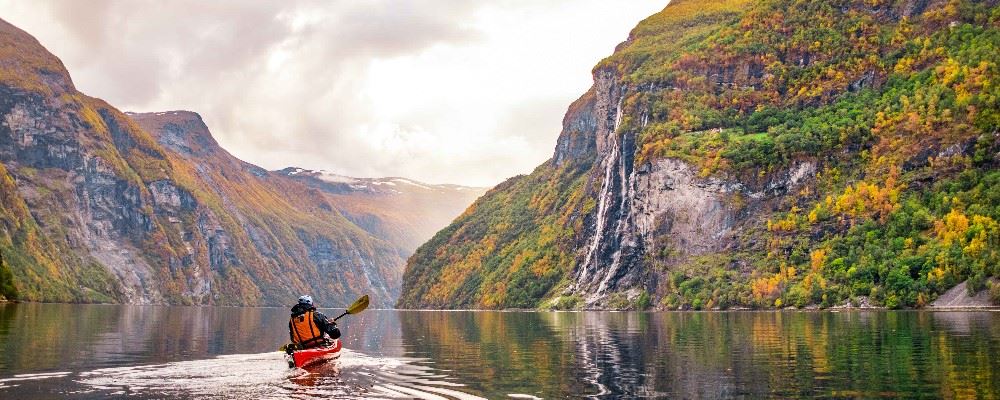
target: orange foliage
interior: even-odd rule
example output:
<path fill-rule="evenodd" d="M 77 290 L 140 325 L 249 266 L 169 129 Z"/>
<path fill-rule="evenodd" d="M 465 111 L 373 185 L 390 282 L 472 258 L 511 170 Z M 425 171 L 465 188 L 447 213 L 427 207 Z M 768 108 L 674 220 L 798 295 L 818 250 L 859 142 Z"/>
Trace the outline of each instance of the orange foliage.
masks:
<path fill-rule="evenodd" d="M 779 296 L 789 280 L 795 276 L 797 271 L 794 267 L 790 267 L 782 264 L 778 273 L 776 274 L 755 279 L 751 282 L 751 287 L 753 299 L 761 304 L 768 303 Z"/>

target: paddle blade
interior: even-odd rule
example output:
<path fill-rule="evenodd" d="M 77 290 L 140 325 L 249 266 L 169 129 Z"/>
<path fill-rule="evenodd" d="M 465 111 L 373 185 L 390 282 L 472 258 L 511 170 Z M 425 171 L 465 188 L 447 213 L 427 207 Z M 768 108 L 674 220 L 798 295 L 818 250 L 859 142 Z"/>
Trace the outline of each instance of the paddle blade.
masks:
<path fill-rule="evenodd" d="M 369 295 L 364 295 L 347 308 L 346 313 L 349 314 L 356 314 L 364 310 L 368 307 L 369 303 Z"/>

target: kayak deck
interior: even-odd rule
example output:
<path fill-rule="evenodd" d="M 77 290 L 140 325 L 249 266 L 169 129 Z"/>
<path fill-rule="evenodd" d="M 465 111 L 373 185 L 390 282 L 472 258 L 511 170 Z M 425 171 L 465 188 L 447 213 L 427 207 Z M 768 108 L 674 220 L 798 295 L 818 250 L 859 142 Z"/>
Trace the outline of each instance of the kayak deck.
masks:
<path fill-rule="evenodd" d="M 290 368 L 303 368 L 330 360 L 339 357 L 340 352 L 342 345 L 339 339 L 334 339 L 332 346 L 312 348 L 303 350 L 294 351 L 290 356 L 286 357 Z"/>

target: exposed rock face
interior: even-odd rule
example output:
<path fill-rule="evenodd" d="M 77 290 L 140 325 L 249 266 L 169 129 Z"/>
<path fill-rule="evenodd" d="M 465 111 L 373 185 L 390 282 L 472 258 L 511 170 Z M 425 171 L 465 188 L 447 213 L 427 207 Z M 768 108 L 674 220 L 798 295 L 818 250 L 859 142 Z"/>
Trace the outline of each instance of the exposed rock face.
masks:
<path fill-rule="evenodd" d="M 67 228 L 63 237 L 84 249 L 93 260 L 107 266 L 108 271 L 121 282 L 120 293 L 124 301 L 141 304 L 163 301 L 163 297 L 151 279 L 153 273 L 148 263 L 137 255 L 137 249 L 129 242 L 131 238 L 140 237 L 154 230 L 149 199 L 135 182 L 121 178 L 109 160 L 98 155 L 80 140 L 91 127 L 82 122 L 77 113 L 77 104 L 69 104 L 5 86 L 0 88 L 0 114 L 5 115 L 0 130 L 0 158 L 17 179 L 20 195 L 44 228 L 51 234 Z M 46 226 L 45 221 L 50 216 L 61 224 L 65 221 L 66 226 Z M 29 176 L 19 176 L 18 171 L 31 171 Z M 16 276 L 19 266 L 11 261 Z"/>
<path fill-rule="evenodd" d="M 763 182 L 713 177 L 700 178 L 693 167 L 677 159 L 661 159 L 635 168 L 636 136 L 648 119 L 647 114 L 641 114 L 642 125 L 621 131 L 624 98 L 631 93 L 613 71 L 599 70 L 594 73 L 594 87 L 572 107 L 565 118 L 574 122 L 564 125 L 552 161 L 557 164 L 586 156 L 586 143 L 594 143 L 594 168 L 590 195 L 597 199 L 596 211 L 591 218 L 593 229 L 587 229 L 580 244 L 581 260 L 575 269 L 573 283 L 564 290 L 566 294 L 581 295 L 587 306 L 601 306 L 601 301 L 609 293 L 645 287 L 656 278 L 649 274 L 648 254 L 666 247 L 677 251 L 673 256 L 698 255 L 721 251 L 731 246 L 735 226 L 753 216 L 753 210 L 767 210 L 763 206 L 768 200 L 788 193 L 812 178 L 816 171 L 815 163 L 809 161 L 796 163 L 790 168 L 770 176 Z M 639 88 L 644 91 L 663 90 L 658 88 Z M 574 146 L 562 143 L 583 143 Z"/>
<path fill-rule="evenodd" d="M 201 118 L 195 113 L 183 111 L 128 114 L 178 159 L 189 163 L 191 172 L 221 201 L 221 209 L 236 221 L 218 218 L 216 213 L 206 213 L 197 219 L 198 232 L 206 239 L 208 263 L 212 270 L 222 270 L 242 263 L 240 243 L 248 241 L 254 251 L 279 266 L 299 264 L 312 265 L 316 279 L 329 281 L 321 286 L 332 285 L 353 296 L 367 287 L 386 303 L 398 294 L 398 253 L 387 243 L 374 238 L 359 230 L 330 205 L 336 201 L 311 191 L 306 187 L 279 174 L 272 174 L 256 166 L 237 159 L 219 147 Z M 160 183 L 153 191 L 155 197 L 170 207 L 183 209 L 189 202 L 173 185 Z M 235 223 L 246 238 L 233 237 L 231 226 Z M 294 262 L 295 254 L 306 254 L 304 259 Z M 197 292 L 206 292 L 210 286 L 202 284 Z M 358 288 L 343 281 L 361 282 Z M 305 218 L 300 224 L 293 225 L 293 220 Z M 356 237 L 352 242 L 342 239 Z"/>
<path fill-rule="evenodd" d="M 586 295 L 588 303 L 594 302 L 609 289 L 614 289 L 621 285 L 635 284 L 639 278 L 634 267 L 636 258 L 642 251 L 641 244 L 633 230 L 634 222 L 632 210 L 635 193 L 634 171 L 635 135 L 629 131 L 620 136 L 618 129 L 621 123 L 623 110 L 622 105 L 627 88 L 620 84 L 614 71 L 598 70 L 595 74 L 593 91 L 596 96 L 592 112 L 597 158 L 596 169 L 601 188 L 595 193 L 598 200 L 594 231 L 591 237 L 586 239 L 583 262 L 576 269 L 576 286 L 571 286 L 568 290 Z M 565 158 L 556 154 L 555 159 Z"/>
<path fill-rule="evenodd" d="M 554 163 L 561 166 L 570 161 L 591 160 L 596 149 L 596 140 L 597 120 L 593 114 L 595 107 L 594 103 L 597 97 L 593 88 L 571 105 L 564 117 L 562 133 L 559 137 L 557 142 Z"/>
<path fill-rule="evenodd" d="M 698 178 L 690 165 L 675 159 L 657 160 L 651 168 L 640 170 L 636 183 L 636 230 L 641 237 L 648 238 L 660 236 L 669 237 L 675 246 L 692 255 L 705 254 L 724 250 L 732 238 L 733 228 L 748 216 L 744 209 L 754 210 L 761 207 L 769 199 L 783 195 L 807 182 L 815 172 L 815 164 L 811 162 L 801 162 L 776 177 L 758 192 L 738 181 L 727 181 L 716 178 Z M 649 248 L 653 243 L 646 239 L 646 243 Z"/>
<path fill-rule="evenodd" d="M 390 305 L 398 295 L 403 258 L 397 246 L 373 236 L 344 217 L 325 195 L 301 183 L 237 159 L 218 146 L 200 117 L 191 111 L 125 115 L 102 101 L 78 93 L 61 63 L 24 32 L 0 20 L 0 47 L 5 53 L 0 65 L 0 206 L 0 251 L 3 255 L 5 273 L 9 268 L 19 299 L 41 301 L 114 302 L 137 304 L 283 305 L 303 293 L 312 293 L 322 305 L 345 305 L 361 294 L 371 294 L 373 305 Z"/>
<path fill-rule="evenodd" d="M 989 290 L 985 289 L 981 290 L 974 295 L 970 295 L 967 282 L 963 282 L 943 293 L 940 297 L 930 304 L 930 308 L 947 309 L 965 309 L 1000 308 L 1000 305 L 993 302 L 990 297 Z M 995 279 L 991 279 L 987 286 L 1000 284 L 1000 280 Z"/>

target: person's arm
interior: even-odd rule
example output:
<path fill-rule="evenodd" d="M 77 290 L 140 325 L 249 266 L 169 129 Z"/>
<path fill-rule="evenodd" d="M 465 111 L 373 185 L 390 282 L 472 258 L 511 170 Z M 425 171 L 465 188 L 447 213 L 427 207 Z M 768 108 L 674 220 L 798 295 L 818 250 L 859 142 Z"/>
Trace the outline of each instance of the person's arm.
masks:
<path fill-rule="evenodd" d="M 320 330 L 328 334 L 332 338 L 337 340 L 340 336 L 340 332 L 335 321 L 329 319 L 326 315 L 321 313 L 317 311 L 314 315 L 315 315 L 315 321 Z"/>
<path fill-rule="evenodd" d="M 335 325 L 326 315 L 318 311 L 314 312 L 314 321 L 318 328 L 323 332 L 327 332 L 331 326 L 331 325 Z"/>

